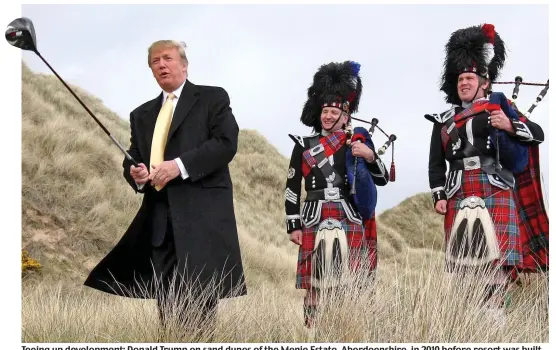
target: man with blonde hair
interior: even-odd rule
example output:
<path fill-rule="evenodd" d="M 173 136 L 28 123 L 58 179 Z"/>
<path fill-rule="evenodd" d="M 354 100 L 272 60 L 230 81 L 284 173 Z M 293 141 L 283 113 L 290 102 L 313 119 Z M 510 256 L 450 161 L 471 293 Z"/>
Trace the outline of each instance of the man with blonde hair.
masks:
<path fill-rule="evenodd" d="M 128 153 L 140 164 L 137 168 L 124 158 L 124 177 L 135 192 L 143 194 L 142 205 L 126 233 L 112 251 L 93 269 L 85 283 L 87 286 L 109 293 L 130 297 L 157 298 L 161 321 L 165 324 L 167 307 L 178 307 L 179 320 L 184 320 L 191 316 L 190 304 L 200 301 L 201 320 L 212 322 L 219 299 L 245 295 L 246 290 L 233 204 L 233 187 L 228 166 L 237 151 L 239 129 L 231 109 L 228 93 L 221 87 L 195 85 L 187 79 L 188 60 L 185 54 L 185 43 L 169 40 L 161 40 L 152 44 L 148 51 L 148 64 L 156 81 L 162 90 L 157 97 L 139 106 L 130 113 L 131 143 Z M 168 298 L 173 299 L 169 305 L 164 302 Z"/>

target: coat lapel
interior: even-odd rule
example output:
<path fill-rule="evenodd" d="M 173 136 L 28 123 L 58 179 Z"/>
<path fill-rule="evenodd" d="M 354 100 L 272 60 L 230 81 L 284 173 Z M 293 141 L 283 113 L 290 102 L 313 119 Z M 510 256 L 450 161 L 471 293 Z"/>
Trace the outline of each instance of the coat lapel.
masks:
<path fill-rule="evenodd" d="M 199 92 L 196 86 L 187 79 L 183 88 L 176 107 L 171 124 L 168 136 L 169 141 L 177 129 L 183 122 L 198 99 Z"/>

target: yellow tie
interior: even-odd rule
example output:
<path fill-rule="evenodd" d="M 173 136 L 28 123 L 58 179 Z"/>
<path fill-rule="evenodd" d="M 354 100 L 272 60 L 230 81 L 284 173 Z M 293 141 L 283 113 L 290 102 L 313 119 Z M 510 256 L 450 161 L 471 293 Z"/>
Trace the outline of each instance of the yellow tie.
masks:
<path fill-rule="evenodd" d="M 152 172 L 152 165 L 160 165 L 164 160 L 164 155 L 169 129 L 171 124 L 173 109 L 173 104 L 172 100 L 175 98 L 175 94 L 169 94 L 166 101 L 162 107 L 158 115 L 154 131 L 151 148 L 150 167 L 150 172 Z M 155 186 L 156 190 L 160 190 L 161 186 Z"/>

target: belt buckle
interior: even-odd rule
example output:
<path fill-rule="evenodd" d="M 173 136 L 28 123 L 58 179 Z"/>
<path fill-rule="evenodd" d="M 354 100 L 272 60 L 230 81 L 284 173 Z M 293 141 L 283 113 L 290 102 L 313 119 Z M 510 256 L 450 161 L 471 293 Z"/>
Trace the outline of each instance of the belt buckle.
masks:
<path fill-rule="evenodd" d="M 468 157 L 463 159 L 464 166 L 464 170 L 472 170 L 479 169 L 481 166 L 480 156 L 475 156 L 473 157 Z"/>
<path fill-rule="evenodd" d="M 324 189 L 324 194 L 325 200 L 329 201 L 332 200 L 336 200 L 340 199 L 340 189 L 336 187 L 330 187 Z"/>

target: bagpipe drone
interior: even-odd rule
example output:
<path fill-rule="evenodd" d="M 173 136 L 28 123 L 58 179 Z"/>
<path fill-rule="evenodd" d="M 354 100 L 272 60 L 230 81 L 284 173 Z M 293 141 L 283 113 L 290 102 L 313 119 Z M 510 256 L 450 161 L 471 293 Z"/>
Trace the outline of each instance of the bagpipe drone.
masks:
<path fill-rule="evenodd" d="M 511 101 L 514 105 L 517 111 L 517 106 L 514 102 L 517 100 L 520 88 L 521 85 L 530 86 L 542 86 L 544 87 L 536 98 L 536 99 L 532 104 L 526 113 L 522 114 L 527 120 L 538 104 L 543 100 L 546 95 L 549 88 L 549 80 L 545 83 L 539 83 L 523 82 L 523 78 L 520 76 L 516 76 L 514 82 L 493 82 L 493 84 L 515 84 L 513 89 Z"/>
<path fill-rule="evenodd" d="M 377 202 L 377 188 L 372 176 L 364 159 L 352 155 L 350 146 L 346 154 L 346 163 L 348 179 L 348 183 L 350 187 L 350 194 L 353 198 L 355 204 L 364 220 L 370 219 L 373 215 L 375 211 Z M 368 131 L 362 127 L 358 127 L 352 128 L 351 122 L 346 129 L 348 147 L 357 142 L 365 143 L 371 149 L 375 150 L 373 139 L 375 129 L 380 130 L 388 139 L 376 152 L 377 157 L 382 156 L 391 145 L 392 149 L 392 157 L 390 171 L 388 175 L 389 182 L 395 182 L 394 141 L 398 138 L 393 134 L 388 134 L 377 125 L 379 121 L 377 118 L 373 118 L 371 122 L 362 119 L 351 117 L 351 119 L 366 123 L 371 125 Z"/>

